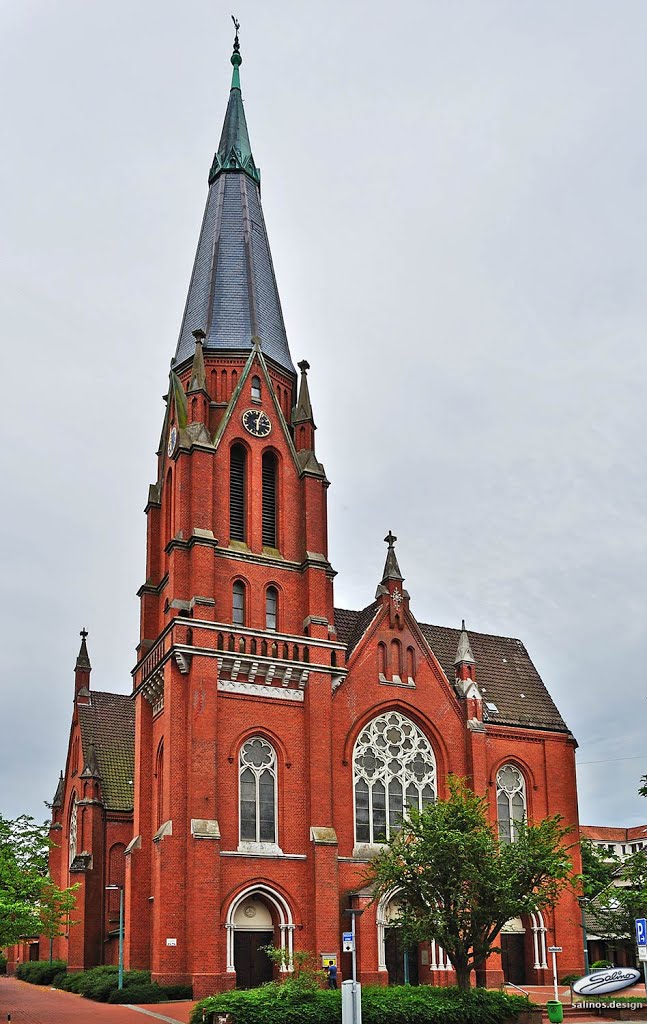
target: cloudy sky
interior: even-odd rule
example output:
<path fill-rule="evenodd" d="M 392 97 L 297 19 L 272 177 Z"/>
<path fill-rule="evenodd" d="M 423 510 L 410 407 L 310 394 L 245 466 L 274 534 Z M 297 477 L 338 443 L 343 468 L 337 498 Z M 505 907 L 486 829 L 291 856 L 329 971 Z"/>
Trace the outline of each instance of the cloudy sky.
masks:
<path fill-rule="evenodd" d="M 330 543 L 339 606 L 360 607 L 371 601 L 384 561 L 383 537 L 390 527 L 398 535 L 398 557 L 419 620 L 521 637 L 578 741 L 581 820 L 591 824 L 635 824 L 647 821 L 647 805 L 635 792 L 646 771 L 647 548 L 646 529 L 647 136 L 645 132 L 647 5 L 643 0 L 425 0 L 397 8 L 383 1 L 312 4 L 241 0 L 242 84 L 254 154 L 263 171 L 263 201 L 293 357 L 308 357 L 319 452 L 329 475 Z M 3 638 L 0 705 L 0 812 L 43 814 L 65 760 L 79 629 L 87 626 L 95 689 L 128 691 L 138 631 L 137 589 L 144 579 L 144 505 L 155 465 L 169 361 L 173 354 L 230 79 L 231 9 L 209 0 L 62 0 L 0 0 L 1 152 L 0 311 L 4 365 L 0 555 Z"/>

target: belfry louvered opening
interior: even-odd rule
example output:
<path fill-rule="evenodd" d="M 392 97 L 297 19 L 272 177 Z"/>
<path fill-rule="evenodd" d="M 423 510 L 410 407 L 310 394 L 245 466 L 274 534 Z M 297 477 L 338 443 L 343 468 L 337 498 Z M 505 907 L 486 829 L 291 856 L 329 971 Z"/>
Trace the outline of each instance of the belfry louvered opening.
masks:
<path fill-rule="evenodd" d="M 236 444 L 231 448 L 230 459 L 230 536 L 231 540 L 246 541 L 245 489 L 246 481 L 246 450 L 242 445 Z"/>
<path fill-rule="evenodd" d="M 262 458 L 262 542 L 264 547 L 277 548 L 277 459 L 274 453 L 266 450 Z"/>

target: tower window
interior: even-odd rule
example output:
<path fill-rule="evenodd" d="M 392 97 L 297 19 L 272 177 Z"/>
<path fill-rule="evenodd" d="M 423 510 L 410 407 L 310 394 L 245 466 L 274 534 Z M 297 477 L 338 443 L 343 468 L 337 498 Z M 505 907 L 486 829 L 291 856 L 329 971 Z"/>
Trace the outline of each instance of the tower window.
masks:
<path fill-rule="evenodd" d="M 242 581 L 236 580 L 233 585 L 232 604 L 232 618 L 233 624 L 245 626 L 245 586 Z"/>
<path fill-rule="evenodd" d="M 272 586 L 267 588 L 266 593 L 266 629 L 274 631 L 277 629 L 278 605 L 278 593 L 276 588 Z"/>
<path fill-rule="evenodd" d="M 231 447 L 230 460 L 230 536 L 231 540 L 246 541 L 245 495 L 246 481 L 246 450 L 240 443 Z"/>
<path fill-rule="evenodd" d="M 257 401 L 261 401 L 261 384 L 259 376 L 253 376 L 251 383 L 251 396 L 252 400 Z"/>
<path fill-rule="evenodd" d="M 246 742 L 240 751 L 240 842 L 269 843 L 276 843 L 276 756 L 273 747 L 261 737 L 254 737 Z"/>
<path fill-rule="evenodd" d="M 262 542 L 264 547 L 277 548 L 277 459 L 274 453 L 266 450 L 262 458 Z"/>

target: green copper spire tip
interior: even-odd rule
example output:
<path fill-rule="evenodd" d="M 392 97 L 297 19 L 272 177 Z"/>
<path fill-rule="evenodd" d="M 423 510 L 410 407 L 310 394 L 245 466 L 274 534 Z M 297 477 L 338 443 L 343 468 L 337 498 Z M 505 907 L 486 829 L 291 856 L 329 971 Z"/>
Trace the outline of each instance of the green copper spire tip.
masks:
<path fill-rule="evenodd" d="M 233 68 L 231 88 L 240 90 L 240 85 L 239 68 L 242 63 L 242 57 L 240 53 L 239 33 L 240 24 L 232 14 L 232 20 L 235 27 L 235 36 L 231 61 Z"/>

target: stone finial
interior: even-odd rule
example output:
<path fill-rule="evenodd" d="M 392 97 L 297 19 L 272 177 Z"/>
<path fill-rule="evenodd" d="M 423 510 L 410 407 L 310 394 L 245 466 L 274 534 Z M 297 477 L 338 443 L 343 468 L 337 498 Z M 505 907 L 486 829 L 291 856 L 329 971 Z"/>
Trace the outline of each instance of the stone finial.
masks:
<path fill-rule="evenodd" d="M 196 343 L 195 348 L 192 365 L 189 389 L 189 393 L 195 391 L 206 390 L 206 374 L 204 360 L 203 347 L 206 336 L 205 330 L 200 329 L 196 329 L 192 333 Z"/>
<path fill-rule="evenodd" d="M 475 659 L 471 647 L 465 624 L 465 620 L 463 618 L 458 644 L 457 653 L 454 664 L 457 666 L 464 664 L 475 665 Z"/>
<path fill-rule="evenodd" d="M 382 580 L 383 584 L 390 580 L 396 580 L 401 582 L 404 578 L 401 573 L 398 563 L 394 548 L 397 538 L 390 530 L 384 540 L 388 547 L 384 570 Z"/>
<path fill-rule="evenodd" d="M 310 364 L 305 360 L 301 360 L 298 364 L 301 374 L 298 399 L 292 415 L 292 421 L 294 425 L 301 423 L 309 423 L 315 428 L 307 377 L 307 372 L 310 368 Z"/>

